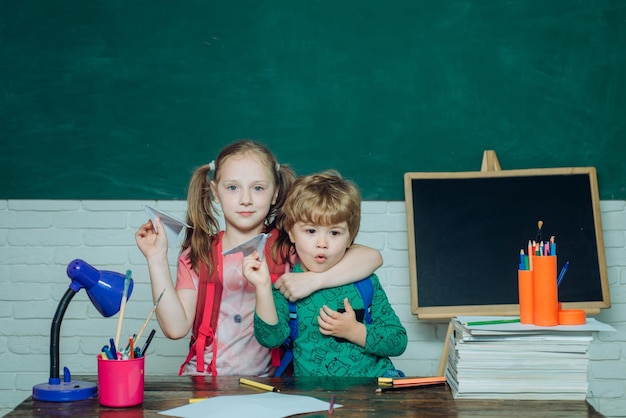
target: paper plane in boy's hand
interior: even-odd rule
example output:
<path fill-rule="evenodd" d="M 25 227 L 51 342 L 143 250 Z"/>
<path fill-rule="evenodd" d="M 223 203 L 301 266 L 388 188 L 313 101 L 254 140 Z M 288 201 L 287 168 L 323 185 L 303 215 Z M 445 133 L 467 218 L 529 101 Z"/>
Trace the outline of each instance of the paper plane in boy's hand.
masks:
<path fill-rule="evenodd" d="M 262 260 L 263 259 L 264 249 L 267 238 L 271 236 L 271 234 L 262 233 L 249 240 L 235 247 L 230 250 L 223 252 L 223 255 L 236 254 L 234 253 L 242 252 L 244 257 L 252 253 L 256 250 L 259 255 L 259 259 Z"/>
<path fill-rule="evenodd" d="M 168 241 L 168 246 L 177 246 L 179 243 L 177 238 L 184 227 L 191 228 L 188 224 L 158 209 L 145 205 L 144 208 L 151 220 L 156 230 L 156 218 L 159 217 L 164 227 Z"/>

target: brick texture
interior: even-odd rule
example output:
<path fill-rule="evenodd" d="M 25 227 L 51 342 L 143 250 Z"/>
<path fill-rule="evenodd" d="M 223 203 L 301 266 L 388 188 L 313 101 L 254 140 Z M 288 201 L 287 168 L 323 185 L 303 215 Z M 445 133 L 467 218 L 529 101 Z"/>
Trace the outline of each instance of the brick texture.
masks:
<path fill-rule="evenodd" d="M 70 260 L 81 258 L 100 269 L 124 273 L 129 268 L 133 273 L 135 289 L 127 307 L 122 335 L 129 335 L 140 329 L 152 306 L 147 268 L 144 259 L 134 243 L 134 232 L 147 218 L 142 205 L 149 204 L 184 219 L 185 201 L 92 201 L 0 200 L 0 417 L 31 395 L 32 385 L 47 382 L 49 366 L 48 350 L 51 318 L 69 283 L 65 270 Z M 431 375 L 436 373 L 447 328 L 444 322 L 418 320 L 411 312 L 410 301 L 406 220 L 403 202 L 364 202 L 361 229 L 357 242 L 380 250 L 385 261 L 378 273 L 391 302 L 407 329 L 410 341 L 406 352 L 393 361 L 409 375 Z M 599 333 L 591 345 L 588 401 L 605 416 L 619 416 L 626 409 L 626 355 L 623 350 L 626 345 L 626 201 L 602 201 L 601 206 L 612 307 L 600 313 L 596 318 L 617 328 L 616 333 Z M 96 374 L 95 354 L 116 331 L 118 317 L 102 318 L 82 290 L 73 299 L 65 315 L 61 332 L 60 365 L 69 367 L 74 374 Z M 165 339 L 153 317 L 146 333 L 153 328 L 158 330 L 148 353 L 146 374 L 176 374 L 187 352 L 188 337 L 176 341 Z M 175 272 L 176 250 L 170 248 L 169 257 L 173 276 Z"/>

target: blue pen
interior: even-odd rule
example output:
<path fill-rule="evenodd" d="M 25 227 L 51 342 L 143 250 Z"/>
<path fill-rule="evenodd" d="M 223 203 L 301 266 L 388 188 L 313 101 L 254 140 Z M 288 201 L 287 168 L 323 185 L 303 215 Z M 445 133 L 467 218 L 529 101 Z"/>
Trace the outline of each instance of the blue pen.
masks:
<path fill-rule="evenodd" d="M 108 359 L 115 359 L 112 354 L 108 346 L 106 345 L 102 347 L 102 352 L 104 352 Z"/>
<path fill-rule="evenodd" d="M 564 265 L 559 274 L 557 281 L 557 287 L 559 287 L 564 277 L 569 265 L 569 261 L 567 261 Z"/>
<path fill-rule="evenodd" d="M 113 359 L 117 359 L 117 352 L 114 340 L 113 338 L 110 338 L 110 351 L 113 356 Z"/>

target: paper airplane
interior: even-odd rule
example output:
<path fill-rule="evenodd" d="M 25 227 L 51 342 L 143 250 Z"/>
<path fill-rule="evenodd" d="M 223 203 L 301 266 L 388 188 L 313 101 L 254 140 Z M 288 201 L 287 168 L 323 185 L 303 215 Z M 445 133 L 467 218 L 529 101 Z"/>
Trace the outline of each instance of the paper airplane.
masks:
<path fill-rule="evenodd" d="M 156 218 L 159 217 L 164 227 L 168 241 L 168 245 L 173 247 L 179 244 L 178 238 L 180 233 L 183 229 L 183 227 L 192 228 L 188 224 L 162 211 L 144 204 L 144 208 L 151 220 L 156 230 Z"/>
<path fill-rule="evenodd" d="M 242 252 L 244 257 L 247 256 L 256 250 L 259 255 L 259 259 L 262 260 L 263 259 L 264 249 L 267 239 L 271 234 L 262 233 L 249 240 L 227 251 L 224 251 L 222 255 L 227 255 Z"/>

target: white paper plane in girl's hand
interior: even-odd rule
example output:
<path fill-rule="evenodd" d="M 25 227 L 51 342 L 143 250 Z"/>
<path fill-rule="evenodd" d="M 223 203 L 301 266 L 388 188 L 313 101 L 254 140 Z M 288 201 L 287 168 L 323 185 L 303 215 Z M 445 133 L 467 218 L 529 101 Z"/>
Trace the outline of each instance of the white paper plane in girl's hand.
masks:
<path fill-rule="evenodd" d="M 264 249 L 267 238 L 271 236 L 271 234 L 262 233 L 249 240 L 235 247 L 230 250 L 223 252 L 222 255 L 234 254 L 238 252 L 242 252 L 244 256 L 247 256 L 256 250 L 259 255 L 259 259 L 262 260 L 263 259 Z"/>
<path fill-rule="evenodd" d="M 180 245 L 178 238 L 183 228 L 191 228 L 191 226 L 167 213 L 152 207 L 145 205 L 144 208 L 151 220 L 156 230 L 156 218 L 159 217 L 164 227 L 168 241 L 168 246 L 173 247 Z"/>

